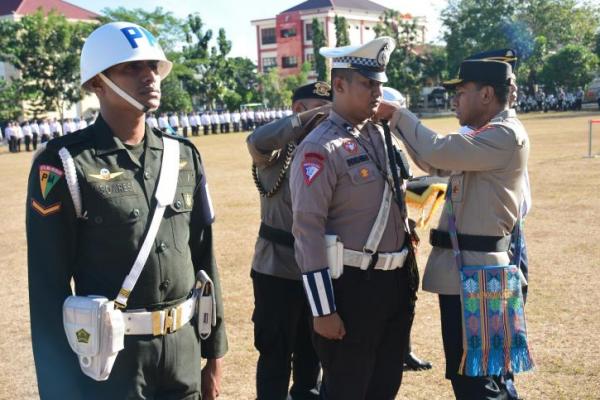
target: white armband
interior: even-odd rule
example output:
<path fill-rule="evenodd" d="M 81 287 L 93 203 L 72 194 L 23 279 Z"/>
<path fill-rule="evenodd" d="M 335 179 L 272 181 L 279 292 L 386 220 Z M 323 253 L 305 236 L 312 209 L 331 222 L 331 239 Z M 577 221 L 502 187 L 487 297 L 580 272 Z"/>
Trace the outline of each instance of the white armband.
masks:
<path fill-rule="evenodd" d="M 311 309 L 312 314 L 316 317 L 328 315 L 336 312 L 335 302 L 332 282 L 328 267 L 324 268 L 324 269 L 303 274 L 303 283 Z"/>

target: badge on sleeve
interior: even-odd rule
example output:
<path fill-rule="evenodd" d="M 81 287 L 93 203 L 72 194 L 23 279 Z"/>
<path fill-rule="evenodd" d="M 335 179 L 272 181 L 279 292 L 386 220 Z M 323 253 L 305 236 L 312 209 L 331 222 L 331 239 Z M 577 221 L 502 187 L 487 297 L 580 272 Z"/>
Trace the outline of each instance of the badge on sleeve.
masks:
<path fill-rule="evenodd" d="M 353 154 L 357 152 L 358 150 L 358 146 L 357 142 L 353 139 L 345 139 L 343 142 L 343 147 L 348 153 Z"/>
<path fill-rule="evenodd" d="M 61 202 L 58 202 L 49 206 L 44 206 L 38 202 L 34 199 L 32 199 L 31 205 L 33 210 L 34 210 L 39 214 L 44 217 L 60 212 L 61 208 Z"/>
<path fill-rule="evenodd" d="M 315 179 L 320 174 L 324 167 L 323 163 L 324 157 L 317 153 L 306 153 L 304 156 L 304 160 L 302 164 L 302 168 L 304 179 L 306 185 L 310 186 Z"/>
<path fill-rule="evenodd" d="M 39 174 L 41 194 L 45 200 L 47 196 L 52 189 L 64 174 L 63 171 L 53 166 L 43 164 L 39 166 Z"/>

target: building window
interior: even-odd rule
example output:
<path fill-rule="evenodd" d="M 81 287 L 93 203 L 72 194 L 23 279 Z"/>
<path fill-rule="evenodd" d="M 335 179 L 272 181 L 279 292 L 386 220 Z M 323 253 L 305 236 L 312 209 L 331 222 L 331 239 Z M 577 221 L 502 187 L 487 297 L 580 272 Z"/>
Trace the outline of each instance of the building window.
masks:
<path fill-rule="evenodd" d="M 296 56 L 290 56 L 286 57 L 282 57 L 282 68 L 292 68 L 297 67 L 298 63 L 297 58 Z"/>
<path fill-rule="evenodd" d="M 287 38 L 296 36 L 297 32 L 295 27 L 290 27 L 292 28 L 282 29 L 281 29 L 280 33 L 282 38 Z"/>
<path fill-rule="evenodd" d="M 276 57 L 266 57 L 262 59 L 263 72 L 266 72 L 273 68 L 277 67 Z"/>
<path fill-rule="evenodd" d="M 266 28 L 261 30 L 261 37 L 262 43 L 263 45 L 274 44 L 276 43 L 276 37 L 275 28 Z"/>
<path fill-rule="evenodd" d="M 308 41 L 312 41 L 313 36 L 312 23 L 309 23 L 305 25 L 305 33 L 306 37 L 305 40 Z"/>
<path fill-rule="evenodd" d="M 312 53 L 307 53 L 306 56 L 306 61 L 312 63 L 310 64 L 314 64 L 314 54 Z"/>

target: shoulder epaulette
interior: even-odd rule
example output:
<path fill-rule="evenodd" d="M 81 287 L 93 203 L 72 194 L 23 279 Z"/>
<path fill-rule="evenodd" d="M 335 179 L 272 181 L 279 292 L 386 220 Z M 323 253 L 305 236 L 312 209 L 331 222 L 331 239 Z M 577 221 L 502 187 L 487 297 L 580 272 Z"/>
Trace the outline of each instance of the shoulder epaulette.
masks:
<path fill-rule="evenodd" d="M 57 152 L 63 147 L 68 147 L 78 143 L 81 143 L 89 140 L 92 133 L 92 124 L 82 130 L 55 138 L 48 141 L 46 148 L 52 151 Z"/>
<path fill-rule="evenodd" d="M 199 151 L 192 141 L 188 138 L 178 135 L 165 132 L 161 131 L 161 130 L 156 128 L 152 128 L 153 132 L 159 135 L 160 136 L 167 136 L 167 137 L 175 139 L 181 142 L 191 148 L 198 157 L 200 160 L 201 158 Z"/>

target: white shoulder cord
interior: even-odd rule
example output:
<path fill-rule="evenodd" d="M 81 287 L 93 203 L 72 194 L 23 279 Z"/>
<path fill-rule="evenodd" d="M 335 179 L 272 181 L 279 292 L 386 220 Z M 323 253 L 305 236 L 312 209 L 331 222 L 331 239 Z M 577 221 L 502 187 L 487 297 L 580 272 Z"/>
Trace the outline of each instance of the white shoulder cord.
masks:
<path fill-rule="evenodd" d="M 87 219 L 87 213 L 82 211 L 82 202 L 78 180 L 76 171 L 73 159 L 66 147 L 62 147 L 58 153 L 61 159 L 65 173 L 65 177 L 68 187 L 73 203 L 76 215 L 78 219 Z"/>
<path fill-rule="evenodd" d="M 158 185 L 156 191 L 157 204 L 146 236 L 136 259 L 130 272 L 126 277 L 115 301 L 115 305 L 119 308 L 125 308 L 130 294 L 137 282 L 145 265 L 163 217 L 165 209 L 174 200 L 178 180 L 179 166 L 179 141 L 163 136 L 164 149 Z"/>

